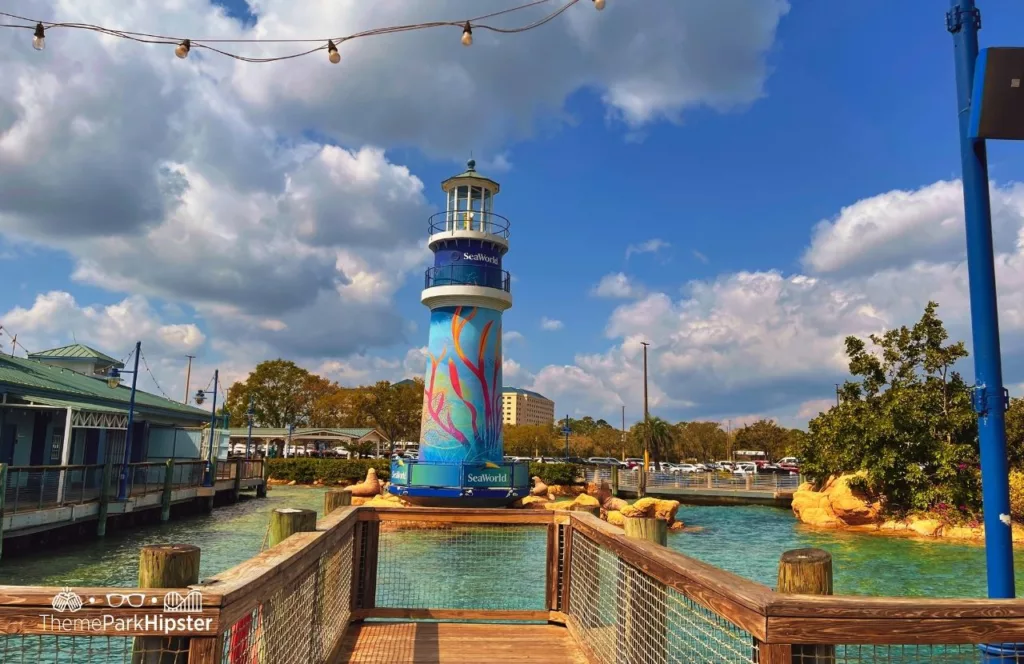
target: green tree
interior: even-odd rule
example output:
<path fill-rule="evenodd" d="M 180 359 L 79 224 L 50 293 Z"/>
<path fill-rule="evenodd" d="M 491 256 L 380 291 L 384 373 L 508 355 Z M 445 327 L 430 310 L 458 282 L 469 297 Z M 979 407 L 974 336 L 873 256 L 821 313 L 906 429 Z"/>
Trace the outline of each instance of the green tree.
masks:
<path fill-rule="evenodd" d="M 250 395 L 254 397 L 254 426 L 283 428 L 291 424 L 301 426 L 307 423 L 310 400 L 309 392 L 311 373 L 290 361 L 279 359 L 259 363 L 244 381 L 236 382 L 228 389 L 227 404 L 232 426 L 246 426 Z"/>
<path fill-rule="evenodd" d="M 554 454 L 559 440 L 554 425 L 505 425 L 503 431 L 505 453 L 512 456 L 523 456 L 527 457 L 548 456 Z"/>
<path fill-rule="evenodd" d="M 633 426 L 640 443 L 647 442 L 651 462 L 657 463 L 663 460 L 667 460 L 667 456 L 674 447 L 676 431 L 671 424 L 659 417 L 650 417 L 648 422 L 641 422 Z"/>
<path fill-rule="evenodd" d="M 920 321 L 910 328 L 904 326 L 869 338 L 874 347 L 870 349 L 863 340 L 850 336 L 845 341 L 852 377 L 841 389 L 841 404 L 809 422 L 809 434 L 799 447 L 804 473 L 819 481 L 833 474 L 861 470 L 867 473 L 867 489 L 877 493 L 890 511 L 925 510 L 942 503 L 972 511 L 980 508 L 977 432 L 970 391 L 953 364 L 968 355 L 962 342 L 947 344 L 948 334 L 936 314 L 937 304 L 929 302 Z"/>
<path fill-rule="evenodd" d="M 735 444 L 737 449 L 764 452 L 770 463 L 787 455 L 791 438 L 790 430 L 782 427 L 771 420 L 761 419 L 736 431 Z"/>
<path fill-rule="evenodd" d="M 403 440 L 419 440 L 421 418 L 423 399 L 423 380 L 416 379 L 412 384 L 393 385 L 387 381 L 380 381 L 364 390 L 355 408 L 359 412 L 365 414 L 371 425 L 383 433 L 390 441 Z"/>
<path fill-rule="evenodd" d="M 679 422 L 675 426 L 681 459 L 695 459 L 700 462 L 718 460 L 724 458 L 728 451 L 729 437 L 718 422 L 702 421 L 694 422 Z"/>

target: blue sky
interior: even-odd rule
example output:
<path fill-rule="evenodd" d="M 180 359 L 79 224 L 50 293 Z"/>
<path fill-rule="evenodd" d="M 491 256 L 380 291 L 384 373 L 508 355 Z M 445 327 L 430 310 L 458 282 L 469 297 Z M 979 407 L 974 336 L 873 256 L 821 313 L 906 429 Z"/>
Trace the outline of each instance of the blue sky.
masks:
<path fill-rule="evenodd" d="M 426 218 L 443 204 L 438 182 L 460 170 L 472 149 L 482 171 L 503 184 L 494 209 L 510 219 L 514 306 L 505 316 L 506 346 L 506 382 L 550 394 L 559 410 L 616 420 L 622 404 L 630 420 L 640 416 L 639 339 L 652 341 L 653 410 L 672 419 L 710 418 L 742 422 L 766 415 L 797 426 L 827 404 L 842 373 L 841 337 L 914 322 L 928 298 L 937 298 L 954 337 L 968 335 L 957 186 L 959 166 L 951 36 L 944 30 L 945 3 L 731 2 L 719 12 L 678 0 L 611 0 L 599 15 L 583 0 L 557 25 L 499 41 L 479 33 L 471 50 L 446 46 L 458 33 L 386 38 L 398 48 L 423 43 L 422 63 L 347 43 L 337 73 L 320 61 L 299 65 L 237 65 L 201 55 L 182 63 L 142 45 L 110 46 L 89 75 L 119 91 L 117 103 L 147 113 L 145 91 L 133 92 L 128 53 L 144 53 L 150 73 L 167 88 L 210 93 L 210 117 L 232 119 L 223 145 L 211 119 L 173 104 L 152 117 L 152 126 L 104 155 L 71 159 L 81 172 L 111 170 L 111 160 L 129 162 L 95 191 L 120 191 L 118 177 L 143 194 L 152 182 L 131 183 L 135 169 L 172 163 L 189 187 L 188 210 L 150 212 L 141 193 L 137 224 L 89 222 L 81 237 L 53 222 L 42 174 L 26 174 L 19 191 L 35 201 L 0 203 L 1 270 L 9 286 L 0 293 L 0 322 L 30 347 L 84 339 L 119 357 L 141 336 L 162 390 L 179 395 L 186 351 L 196 355 L 199 374 L 218 366 L 235 379 L 260 360 L 283 355 L 349 384 L 418 374 L 429 312 L 420 304 Z M 1003 333 L 1009 384 L 1024 383 L 1024 363 L 1016 339 L 1024 320 L 1015 285 L 1024 281 L 1014 240 L 1024 221 L 1024 147 L 990 145 L 991 176 L 997 184 L 997 253 L 1003 254 Z M 162 30 L 243 33 L 254 26 L 301 36 L 321 33 L 314 8 L 291 16 L 275 2 L 227 4 L 228 18 L 201 0 L 188 0 Z M 334 147 L 355 154 L 372 147 L 384 151 L 375 163 L 393 182 L 371 191 L 350 171 L 339 180 L 290 167 L 317 150 L 326 163 Z M 477 2 L 448 0 L 432 11 L 400 1 L 365 18 L 350 9 L 323 9 L 338 35 L 372 24 L 466 15 Z M 261 227 L 226 227 L 158 270 L 133 243 L 160 228 L 148 251 L 166 249 L 172 236 L 184 242 L 250 205 L 264 215 Z M 146 30 L 165 7 L 148 15 L 139 2 L 109 0 L 118 13 L 24 1 L 23 14 L 97 21 L 123 15 L 126 27 Z M 0 176 L 19 167 L 11 139 L 47 101 L 27 102 L 11 84 L 0 103 Z M 461 120 L 443 85 L 402 83 L 401 70 L 416 65 L 469 77 L 480 112 Z M 983 45 L 1019 45 L 1024 7 L 1007 1 L 983 2 Z M 60 72 L 60 67 L 4 33 L 3 50 L 23 76 Z M 353 293 L 290 303 L 322 286 L 329 245 Z M 62 118 L 73 129 L 42 148 L 55 159 L 85 146 L 93 125 Z M 51 38 L 46 55 L 84 62 L 96 38 Z M 360 244 L 365 217 L 403 230 L 391 243 Z M 68 211 L 102 206 L 85 180 L 65 187 Z M 281 222 L 311 196 L 323 198 L 322 215 L 313 221 Z M 229 202 L 199 195 L 198 173 L 215 189 L 222 176 L 238 195 Z M 265 199 L 300 183 L 308 196 L 264 208 Z M 144 138 L 172 126 L 178 146 Z M 333 78 L 344 89 L 342 102 L 322 100 Z M 572 37 L 607 30 L 605 42 Z M 375 78 L 345 68 L 357 59 Z M 543 329 L 542 319 L 561 320 L 561 329 Z M 252 271 L 228 265 L 241 254 Z M 409 192 L 411 176 L 423 183 L 422 193 Z M 366 212 L 376 194 L 385 202 Z M 315 68 L 308 88 L 300 77 Z M 203 82 L 220 81 L 216 94 Z"/>

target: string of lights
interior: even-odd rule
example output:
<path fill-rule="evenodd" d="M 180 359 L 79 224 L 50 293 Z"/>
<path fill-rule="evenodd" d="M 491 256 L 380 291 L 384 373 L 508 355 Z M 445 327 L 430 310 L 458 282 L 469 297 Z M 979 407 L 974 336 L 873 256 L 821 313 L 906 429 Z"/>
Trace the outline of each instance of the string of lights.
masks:
<path fill-rule="evenodd" d="M 13 357 L 15 353 L 15 349 L 19 347 L 28 355 L 30 352 L 22 343 L 17 340 L 17 334 L 12 335 L 10 331 L 4 328 L 4 326 L 0 325 L 0 334 L 5 334 L 11 339 L 12 347 L 12 352 L 9 354 Z"/>
<path fill-rule="evenodd" d="M 150 376 L 154 384 L 163 397 L 171 401 L 173 401 L 169 395 L 163 390 L 154 374 L 151 370 L 145 357 L 144 353 L 140 352 L 140 358 L 142 361 L 145 369 Z"/>
<path fill-rule="evenodd" d="M 484 21 L 548 3 L 553 0 L 534 0 L 525 4 L 473 18 L 454 21 L 438 21 L 376 28 L 340 37 L 295 39 L 255 38 L 244 39 L 196 38 L 122 30 L 93 24 L 73 22 L 49 22 L 0 11 L 0 16 L 19 23 L 3 23 L 0 27 L 33 30 L 32 45 L 36 50 L 44 50 L 47 34 L 57 29 L 87 30 L 101 34 L 147 44 L 163 44 L 175 46 L 175 55 L 181 59 L 187 58 L 193 49 L 202 49 L 247 63 L 267 63 L 295 59 L 326 50 L 330 64 L 337 64 L 342 59 L 337 46 L 356 39 L 419 30 L 449 27 L 462 28 L 461 43 L 466 46 L 473 45 L 473 29 L 505 34 L 514 34 L 536 29 L 557 18 L 581 0 L 566 0 L 556 9 L 536 20 L 523 26 L 507 28 L 490 25 Z M 285 55 L 262 57 L 248 56 L 221 48 L 218 44 L 315 44 L 319 45 Z M 590 0 L 596 10 L 603 10 L 607 0 Z"/>

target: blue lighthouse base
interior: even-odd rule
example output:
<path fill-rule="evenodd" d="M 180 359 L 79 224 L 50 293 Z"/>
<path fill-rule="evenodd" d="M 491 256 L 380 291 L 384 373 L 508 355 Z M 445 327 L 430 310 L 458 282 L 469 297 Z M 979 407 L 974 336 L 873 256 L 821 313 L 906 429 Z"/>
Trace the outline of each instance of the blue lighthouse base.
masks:
<path fill-rule="evenodd" d="M 447 464 L 405 460 L 392 460 L 389 492 L 417 506 L 445 507 L 505 507 L 528 495 L 530 486 L 529 465 L 525 462 L 504 462 L 500 464 Z"/>

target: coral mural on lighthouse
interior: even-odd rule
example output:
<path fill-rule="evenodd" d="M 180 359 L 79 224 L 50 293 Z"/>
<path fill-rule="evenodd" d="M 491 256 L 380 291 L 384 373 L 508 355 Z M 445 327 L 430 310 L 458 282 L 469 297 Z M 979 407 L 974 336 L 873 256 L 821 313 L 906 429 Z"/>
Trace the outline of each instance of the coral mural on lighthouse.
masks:
<path fill-rule="evenodd" d="M 481 307 L 443 307 L 432 310 L 431 315 L 421 431 L 420 459 L 427 462 L 480 464 L 501 462 L 503 453 L 502 428 L 502 387 L 501 312 Z"/>

